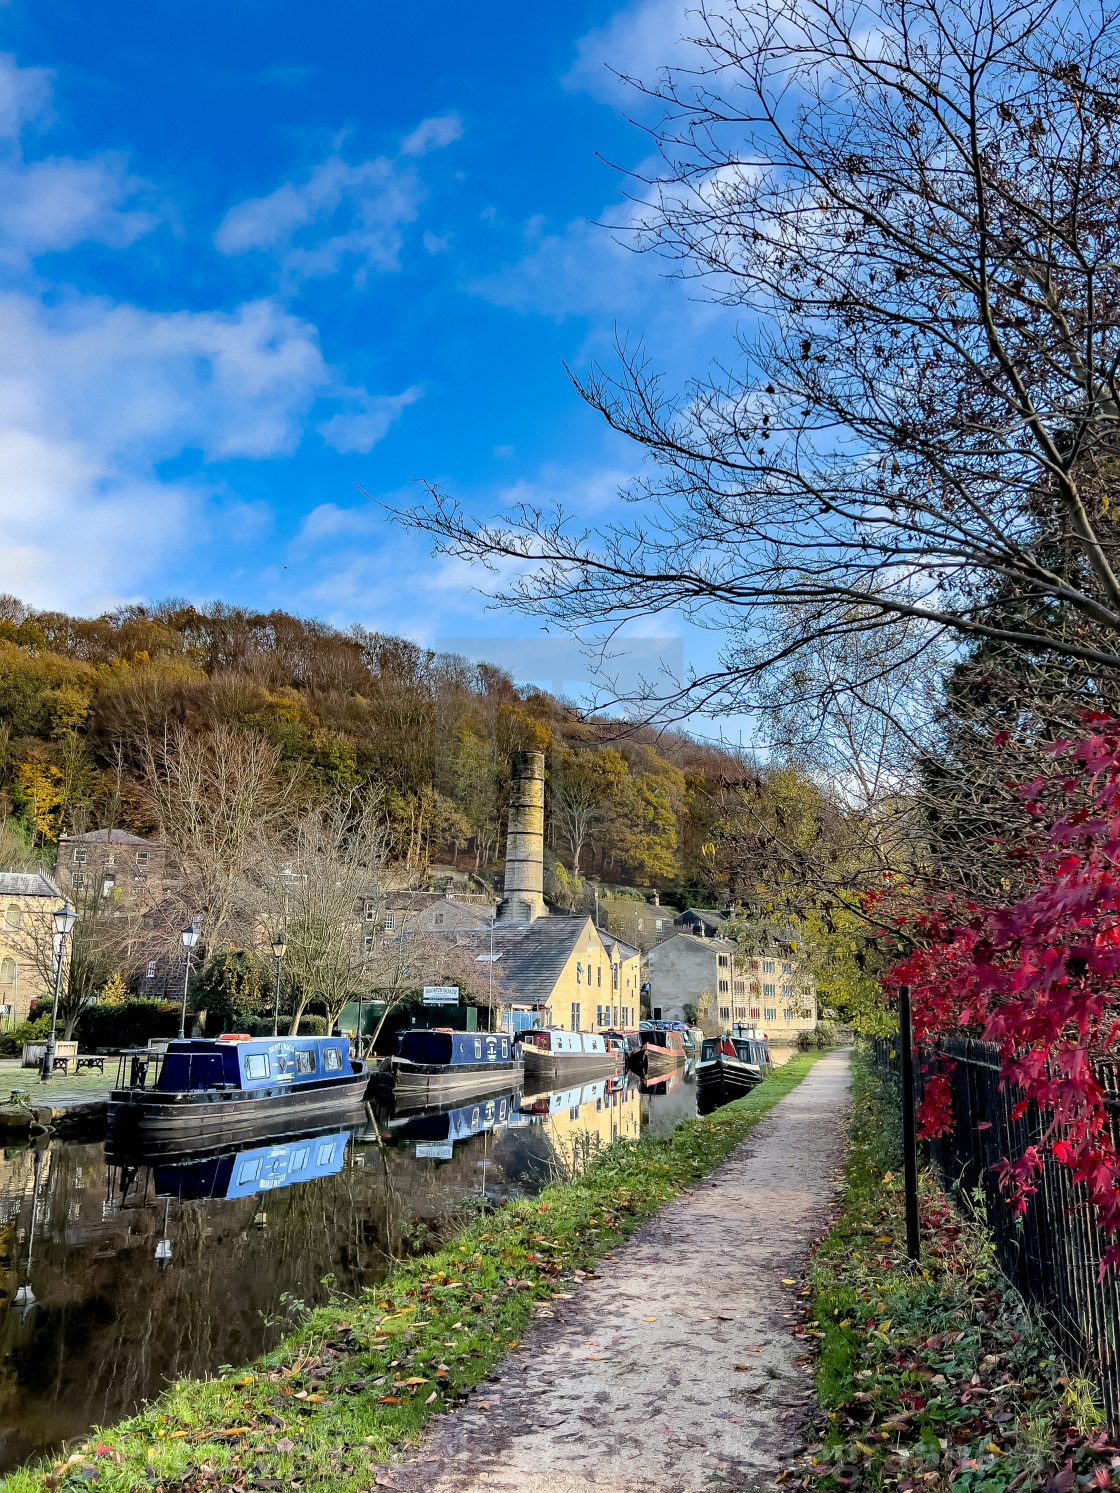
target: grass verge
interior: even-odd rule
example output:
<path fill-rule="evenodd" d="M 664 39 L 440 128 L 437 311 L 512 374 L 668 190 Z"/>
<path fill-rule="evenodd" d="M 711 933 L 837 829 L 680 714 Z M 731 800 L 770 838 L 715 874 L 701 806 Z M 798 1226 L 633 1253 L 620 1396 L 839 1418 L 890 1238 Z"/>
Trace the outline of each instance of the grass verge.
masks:
<path fill-rule="evenodd" d="M 671 1136 L 618 1143 L 600 1154 L 578 1179 L 482 1215 L 438 1251 L 403 1264 L 388 1280 L 354 1300 L 333 1302 L 306 1315 L 275 1349 L 244 1370 L 178 1383 L 136 1415 L 112 1429 L 93 1432 L 67 1462 L 46 1462 L 13 1472 L 0 1483 L 0 1493 L 37 1493 L 94 1482 L 107 1493 L 153 1488 L 158 1493 L 200 1493 L 209 1489 L 255 1490 L 315 1485 L 347 1493 L 384 1481 L 390 1463 L 407 1453 L 432 1415 L 445 1411 L 470 1392 L 558 1296 L 570 1294 L 605 1256 L 662 1205 L 719 1163 L 775 1104 L 799 1083 L 822 1053 L 799 1053 L 740 1101 L 680 1126 Z"/>
<path fill-rule="evenodd" d="M 921 1182 L 922 1269 L 913 1269 L 906 1259 L 897 1087 L 857 1052 L 853 1064 L 853 1108 L 843 1211 L 817 1250 L 810 1278 L 812 1308 L 804 1332 L 817 1350 L 818 1421 L 808 1434 L 802 1462 L 783 1476 L 834 1493 L 853 1488 L 913 1490 L 996 1493 L 1021 1487 L 1044 1472 L 1062 1469 L 1047 1485 L 1051 1493 L 1071 1493 L 1077 1484 L 1109 1489 L 1119 1459 L 1103 1431 L 1090 1386 L 1062 1368 L 1052 1341 L 1002 1275 L 989 1238 L 976 1221 L 950 1206 L 927 1171 Z"/>

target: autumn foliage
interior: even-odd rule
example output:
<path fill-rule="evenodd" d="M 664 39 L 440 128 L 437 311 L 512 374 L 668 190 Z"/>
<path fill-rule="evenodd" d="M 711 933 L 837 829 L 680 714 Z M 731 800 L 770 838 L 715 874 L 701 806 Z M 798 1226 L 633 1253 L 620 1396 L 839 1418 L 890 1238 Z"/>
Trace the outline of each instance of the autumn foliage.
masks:
<path fill-rule="evenodd" d="M 946 901 L 917 920 L 921 946 L 890 972 L 890 985 L 911 987 L 916 1041 L 949 1033 L 983 1038 L 999 1045 L 1003 1080 L 1020 1091 L 1013 1117 L 1023 1116 L 1032 1101 L 1045 1119 L 1040 1144 L 1000 1163 L 1000 1184 L 1018 1210 L 1035 1190 L 1045 1152 L 1069 1168 L 1084 1187 L 1105 1232 L 1120 1242 L 1120 1161 L 1095 1063 L 1115 1057 L 1120 1028 L 1120 720 L 1089 714 L 1083 740 L 1053 743 L 1046 769 L 1018 791 L 1024 813 L 1014 852 L 1026 863 L 1029 890 L 1011 905 L 1000 907 Z M 920 1116 L 924 1135 L 942 1134 L 951 1124 L 949 1074 L 931 1076 Z M 1120 1262 L 1119 1242 L 1110 1250 L 1111 1263 Z"/>

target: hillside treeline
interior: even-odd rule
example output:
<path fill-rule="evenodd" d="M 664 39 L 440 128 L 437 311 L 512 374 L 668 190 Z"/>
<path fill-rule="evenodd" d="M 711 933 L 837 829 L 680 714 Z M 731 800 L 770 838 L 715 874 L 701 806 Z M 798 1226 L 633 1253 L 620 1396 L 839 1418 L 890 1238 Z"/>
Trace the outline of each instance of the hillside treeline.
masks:
<path fill-rule="evenodd" d="M 491 877 L 503 860 L 510 754 L 532 748 L 547 754 L 551 877 L 558 897 L 575 894 L 571 873 L 708 900 L 728 894 L 727 876 L 714 863 L 721 785 L 757 768 L 685 735 L 621 729 L 618 722 L 586 715 L 545 692 L 519 687 L 502 671 L 356 626 L 345 631 L 280 611 L 263 613 L 217 603 L 203 608 L 172 600 L 153 607 L 127 606 L 93 619 L 35 610 L 8 596 L 0 599 L 0 808 L 26 844 L 47 850 L 62 833 L 112 825 L 157 835 L 160 817 L 148 785 L 150 762 L 173 739 L 230 728 L 267 741 L 303 799 L 377 790 L 396 862 L 413 872 L 438 859 Z"/>

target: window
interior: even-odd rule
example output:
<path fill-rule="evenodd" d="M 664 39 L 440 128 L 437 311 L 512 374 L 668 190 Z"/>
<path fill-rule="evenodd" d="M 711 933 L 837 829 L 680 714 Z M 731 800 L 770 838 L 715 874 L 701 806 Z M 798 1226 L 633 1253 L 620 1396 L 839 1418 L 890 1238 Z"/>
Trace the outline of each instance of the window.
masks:
<path fill-rule="evenodd" d="M 577 985 L 581 984 L 582 978 L 582 962 L 577 962 L 576 969 L 576 981 Z"/>
<path fill-rule="evenodd" d="M 12 984 L 15 980 L 17 969 L 16 961 L 9 957 L 0 962 L 0 984 Z"/>
<path fill-rule="evenodd" d="M 502 1039 L 501 1044 L 501 1054 L 503 1059 L 508 1059 L 509 1055 L 509 1043 L 507 1039 Z"/>
<path fill-rule="evenodd" d="M 762 973 L 774 973 L 775 965 L 773 960 L 762 960 Z"/>
<path fill-rule="evenodd" d="M 718 966 L 721 968 L 728 968 L 728 956 L 722 953 L 718 955 Z"/>
<path fill-rule="evenodd" d="M 375 903 L 367 902 L 365 905 L 365 916 L 367 921 L 375 921 L 377 917 L 377 908 Z"/>
<path fill-rule="evenodd" d="M 107 875 L 104 879 L 102 887 L 102 897 L 106 898 L 110 897 L 115 887 L 115 877 L 111 875 Z"/>
<path fill-rule="evenodd" d="M 622 1009 L 622 1024 L 624 1028 L 629 1025 L 629 1008 L 624 1006 Z"/>
<path fill-rule="evenodd" d="M 660 919 L 655 920 L 655 931 L 659 933 L 663 931 L 664 927 L 664 920 Z"/>
<path fill-rule="evenodd" d="M 133 875 L 134 881 L 141 883 L 147 882 L 147 870 L 143 868 L 137 868 Z"/>
<path fill-rule="evenodd" d="M 756 973 L 758 972 L 759 962 L 757 959 L 752 959 L 750 962 L 750 970 Z"/>
<path fill-rule="evenodd" d="M 790 1023 L 794 1018 L 794 1011 L 790 1008 L 785 1008 L 783 1011 L 783 1020 Z"/>
<path fill-rule="evenodd" d="M 267 1078 L 270 1074 L 270 1066 L 268 1054 L 247 1054 L 245 1060 L 245 1069 L 246 1077 L 250 1079 Z"/>
<path fill-rule="evenodd" d="M 603 1008 L 600 1004 L 597 1008 L 596 1025 L 600 1027 L 604 1026 L 603 1013 Z"/>
<path fill-rule="evenodd" d="M 784 984 L 782 987 L 782 995 L 785 1000 L 788 1001 L 792 1000 L 793 988 L 791 984 Z"/>
<path fill-rule="evenodd" d="M 157 965 L 156 960 L 149 960 L 147 965 L 146 978 L 151 979 L 155 978 Z"/>
<path fill-rule="evenodd" d="M 728 1007 L 722 1006 L 720 1008 L 720 1017 L 725 1020 L 730 1018 L 730 1011 Z"/>
<path fill-rule="evenodd" d="M 612 967 L 612 988 L 617 991 L 619 988 L 619 966 L 615 964 Z"/>
<path fill-rule="evenodd" d="M 86 872 L 79 870 L 72 872 L 72 883 L 76 889 L 84 889 L 86 882 Z"/>
<path fill-rule="evenodd" d="M 750 1015 L 751 1019 L 755 1020 L 759 1019 L 760 1015 L 759 1008 L 751 1007 L 750 1010 Z"/>
<path fill-rule="evenodd" d="M 762 988 L 762 995 L 765 997 L 774 997 L 776 993 L 776 986 L 772 983 L 765 983 L 764 981 Z"/>
<path fill-rule="evenodd" d="M 310 1073 L 315 1071 L 315 1055 L 312 1049 L 298 1049 L 296 1053 L 296 1073 Z"/>
<path fill-rule="evenodd" d="M 434 925 L 443 925 L 445 916 L 443 912 L 436 912 L 434 915 Z"/>
<path fill-rule="evenodd" d="M 784 975 L 788 975 L 792 973 L 792 964 L 788 961 L 782 963 L 782 972 Z"/>
<path fill-rule="evenodd" d="M 309 1155 L 309 1147 L 302 1147 L 293 1153 L 291 1159 L 289 1166 L 289 1175 L 303 1170 L 307 1167 Z"/>
<path fill-rule="evenodd" d="M 6 909 L 4 922 L 7 929 L 19 929 L 21 922 L 21 910 L 17 904 L 11 902 Z"/>
<path fill-rule="evenodd" d="M 720 979 L 718 982 L 719 993 L 724 994 L 728 992 L 729 988 L 729 982 L 725 979 Z"/>
<path fill-rule="evenodd" d="M 335 1140 L 330 1140 L 319 1145 L 317 1152 L 316 1162 L 317 1166 L 324 1166 L 330 1163 L 333 1159 L 335 1144 Z"/>
<path fill-rule="evenodd" d="M 482 1055 L 482 1045 L 481 1040 L 475 1040 L 473 1045 L 474 1051 L 474 1057 L 477 1059 L 481 1059 Z"/>
<path fill-rule="evenodd" d="M 395 925 L 394 914 L 390 912 L 385 915 L 384 924 L 385 931 L 392 931 Z"/>
<path fill-rule="evenodd" d="M 580 1003 L 571 1003 L 571 1030 L 575 1032 L 580 1030 L 580 1018 L 581 1008 Z"/>
<path fill-rule="evenodd" d="M 376 947 L 376 940 L 374 935 L 366 934 L 363 938 L 363 949 L 366 954 L 372 953 Z"/>
<path fill-rule="evenodd" d="M 337 1047 L 330 1047 L 323 1050 L 323 1066 L 325 1071 L 341 1071 L 342 1067 L 342 1053 Z"/>
<path fill-rule="evenodd" d="M 600 964 L 597 968 L 597 986 L 600 987 L 602 986 L 602 969 Z"/>
<path fill-rule="evenodd" d="M 73 864 L 78 865 L 85 865 L 87 862 L 87 850 L 84 848 L 75 848 L 72 855 Z"/>
<path fill-rule="evenodd" d="M 136 863 L 138 867 L 147 867 L 149 860 L 149 852 L 145 850 L 136 851 Z"/>
<path fill-rule="evenodd" d="M 776 1008 L 764 1008 L 764 1020 L 774 1022 L 777 1018 Z"/>
<path fill-rule="evenodd" d="M 255 1181 L 259 1177 L 261 1166 L 261 1157 L 256 1157 L 245 1160 L 240 1167 L 237 1180 L 239 1184 Z"/>

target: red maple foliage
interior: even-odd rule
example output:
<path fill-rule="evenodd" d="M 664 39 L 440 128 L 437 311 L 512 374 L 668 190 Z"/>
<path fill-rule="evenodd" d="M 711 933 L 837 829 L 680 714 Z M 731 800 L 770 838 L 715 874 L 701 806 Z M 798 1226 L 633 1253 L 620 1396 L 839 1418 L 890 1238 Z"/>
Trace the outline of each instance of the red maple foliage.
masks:
<path fill-rule="evenodd" d="M 1096 715 L 1084 717 L 1090 734 L 1077 743 L 1057 742 L 1052 748 L 1053 769 L 1019 791 L 1032 833 L 1023 852 L 1030 860 L 1030 890 L 1010 907 L 947 903 L 917 920 L 924 945 L 890 971 L 889 986 L 910 985 L 916 1040 L 952 1032 L 998 1043 L 1003 1081 L 1019 1088 L 1023 1099 L 1012 1113 L 1017 1118 L 1033 1100 L 1046 1121 L 1040 1145 L 1000 1164 L 1000 1184 L 1018 1211 L 1036 1189 L 1044 1151 L 1069 1168 L 1084 1187 L 1104 1230 L 1114 1241 L 1108 1262 L 1120 1264 L 1120 1161 L 1093 1061 L 1114 1055 L 1120 1028 L 1120 720 Z M 943 1134 L 951 1123 L 949 1083 L 933 1077 L 920 1116 L 923 1135 Z"/>

